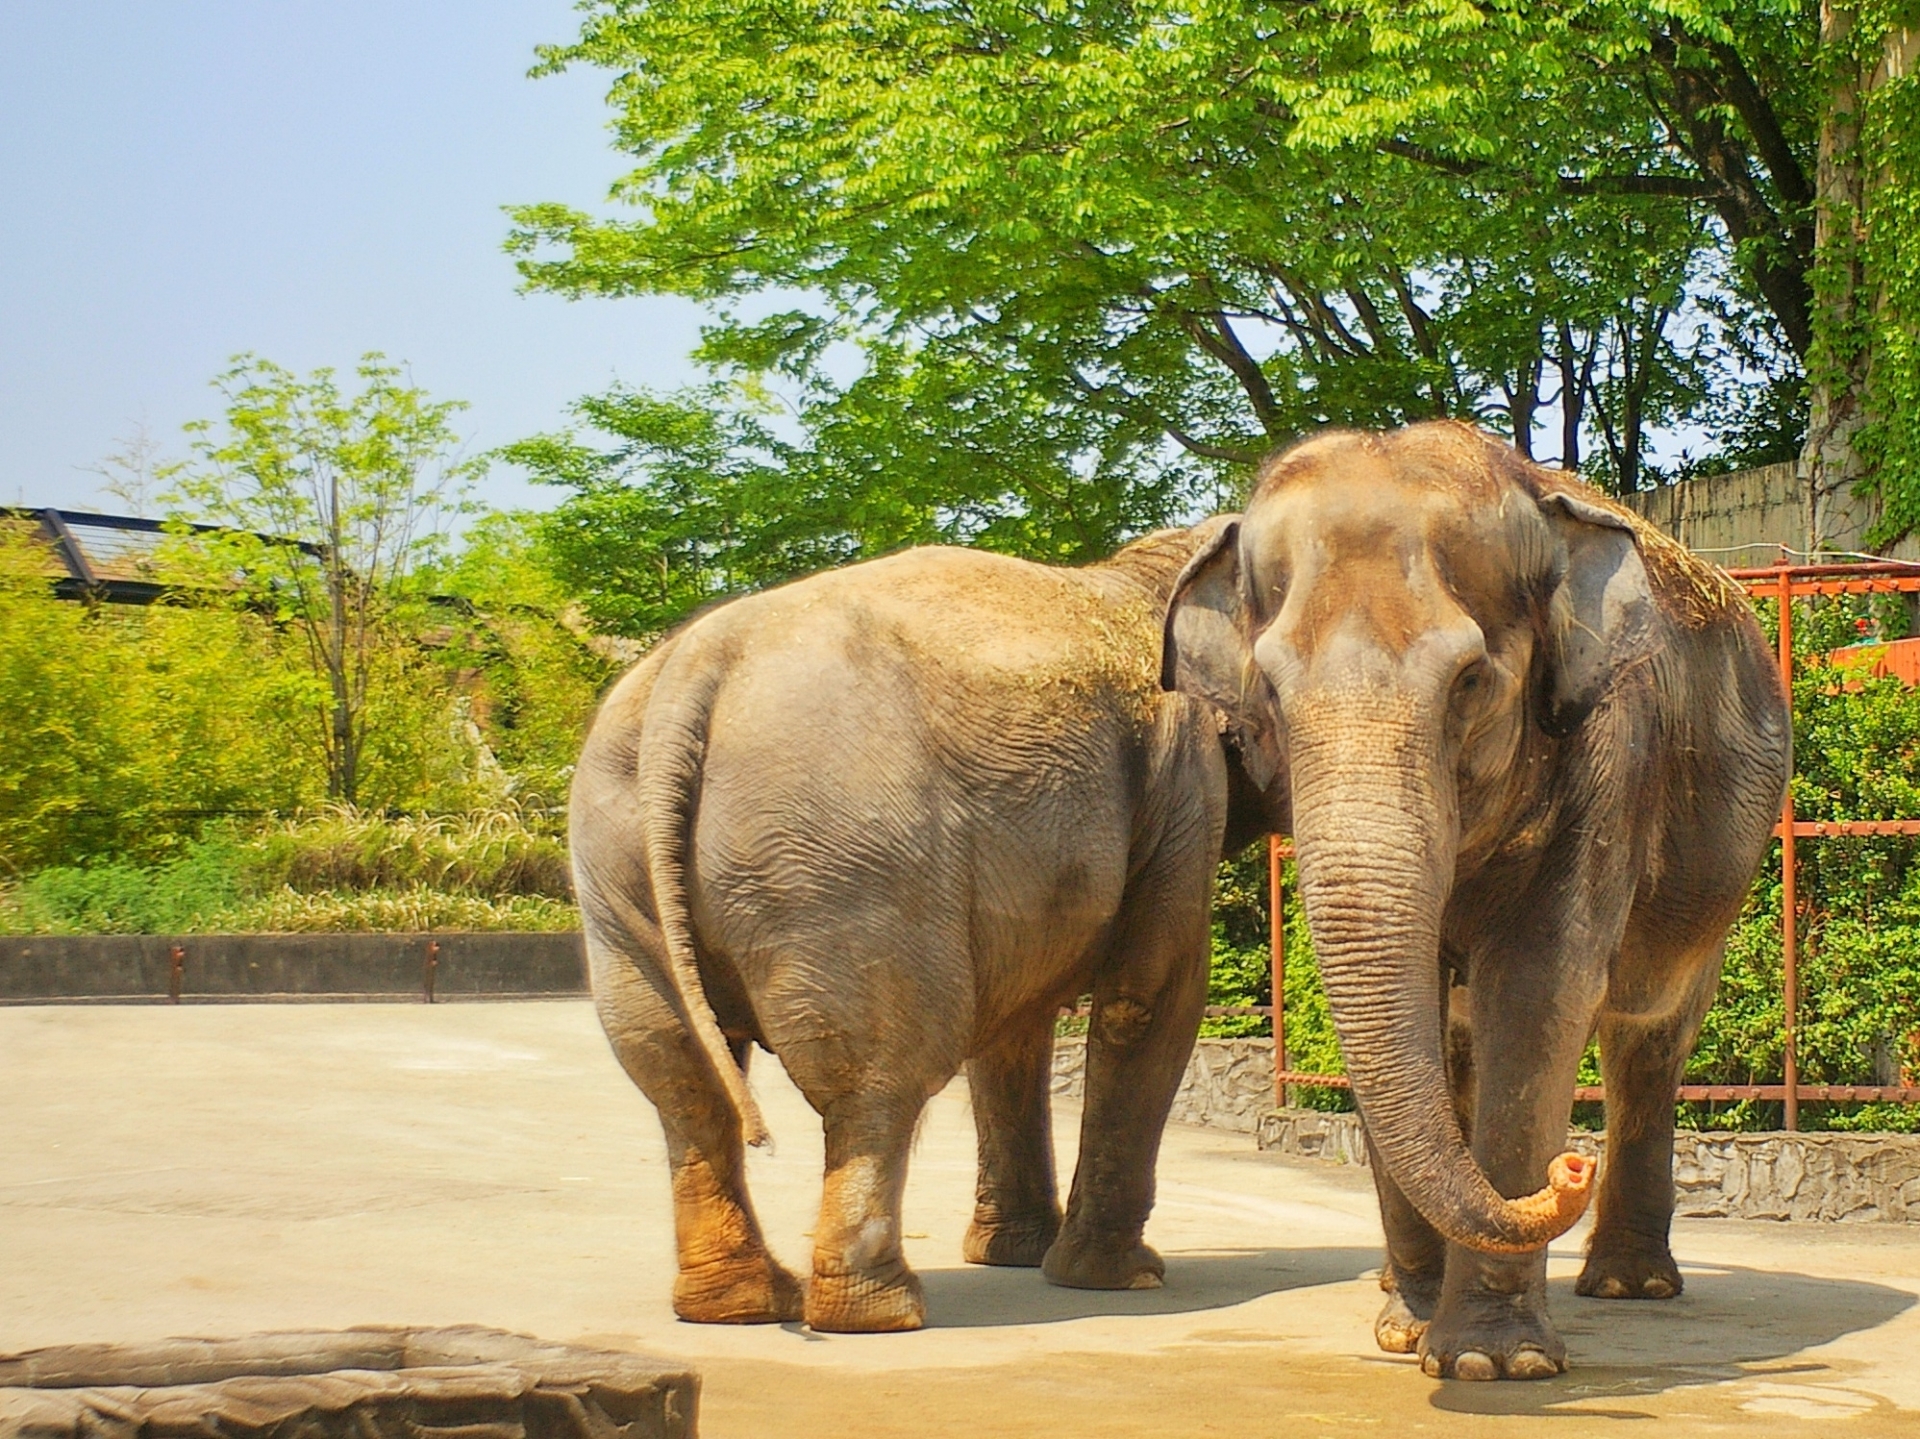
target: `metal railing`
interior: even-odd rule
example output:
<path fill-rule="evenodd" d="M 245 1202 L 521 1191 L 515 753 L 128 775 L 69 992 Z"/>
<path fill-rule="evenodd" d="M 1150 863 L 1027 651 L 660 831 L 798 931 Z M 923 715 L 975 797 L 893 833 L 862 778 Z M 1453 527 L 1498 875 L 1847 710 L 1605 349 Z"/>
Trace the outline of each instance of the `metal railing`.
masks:
<path fill-rule="evenodd" d="M 1920 835 L 1920 819 L 1807 821 L 1796 819 L 1790 783 L 1774 835 L 1782 844 L 1782 902 L 1783 1076 L 1778 1084 L 1681 1084 L 1675 1098 L 1686 1101 L 1783 1101 L 1785 1129 L 1798 1130 L 1801 1101 L 1920 1103 L 1920 1085 L 1800 1084 L 1797 1048 L 1799 993 L 1796 874 L 1798 841 L 1835 836 Z M 1783 550 L 1780 564 L 1726 571 L 1753 599 L 1776 599 L 1779 609 L 1777 652 L 1782 684 L 1790 698 L 1793 692 L 1792 613 L 1794 599 L 1859 595 L 1920 593 L 1920 564 L 1889 562 L 1793 565 Z M 1347 1077 L 1291 1070 L 1288 1062 L 1285 1034 L 1284 859 L 1291 856 L 1291 843 L 1276 835 L 1269 841 L 1269 867 L 1271 1006 L 1232 1010 L 1234 1014 L 1263 1013 L 1273 1017 L 1275 1101 L 1284 1107 L 1290 1085 L 1350 1088 Z M 1575 1100 L 1605 1101 L 1605 1086 L 1577 1086 Z"/>

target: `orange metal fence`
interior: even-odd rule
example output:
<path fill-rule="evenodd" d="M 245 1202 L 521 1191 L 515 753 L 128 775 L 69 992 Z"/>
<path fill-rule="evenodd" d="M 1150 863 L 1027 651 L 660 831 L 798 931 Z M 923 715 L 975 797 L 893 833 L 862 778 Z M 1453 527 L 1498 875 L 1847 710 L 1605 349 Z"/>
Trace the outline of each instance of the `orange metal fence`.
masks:
<path fill-rule="evenodd" d="M 1676 1098 L 1689 1101 L 1783 1100 L 1785 1128 L 1797 1130 L 1801 1101 L 1885 1101 L 1920 1104 L 1920 1086 L 1808 1085 L 1799 1083 L 1796 1044 L 1799 1001 L 1796 871 L 1796 841 L 1841 836 L 1920 834 L 1920 819 L 1828 821 L 1797 821 L 1789 787 L 1775 836 L 1781 842 L 1783 879 L 1782 932 L 1784 1021 L 1782 1082 L 1774 1085 L 1680 1085 Z M 1784 554 L 1776 566 L 1728 571 L 1752 598 L 1779 601 L 1778 658 L 1783 685 L 1792 695 L 1792 600 L 1800 598 L 1920 592 L 1920 565 L 1895 562 L 1792 565 Z M 1284 1105 L 1288 1085 L 1347 1088 L 1346 1077 L 1293 1071 L 1288 1064 L 1285 1037 L 1283 860 L 1291 855 L 1290 842 L 1276 835 L 1269 843 L 1271 1006 L 1209 1012 L 1273 1016 L 1275 1103 Z M 1580 1086 L 1575 1091 L 1576 1100 L 1605 1100 L 1604 1086 Z"/>

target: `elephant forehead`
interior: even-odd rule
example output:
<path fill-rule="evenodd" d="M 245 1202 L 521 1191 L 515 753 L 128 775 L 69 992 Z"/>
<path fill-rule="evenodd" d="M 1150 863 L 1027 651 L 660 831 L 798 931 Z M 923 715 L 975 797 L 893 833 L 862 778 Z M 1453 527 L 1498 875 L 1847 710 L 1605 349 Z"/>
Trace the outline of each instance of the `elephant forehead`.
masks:
<path fill-rule="evenodd" d="M 1540 543 L 1546 527 L 1530 499 L 1506 489 L 1487 496 L 1458 487 L 1433 485 L 1424 473 L 1405 473 L 1373 455 L 1358 465 L 1317 469 L 1265 494 L 1249 517 L 1251 576 L 1259 604 L 1275 617 L 1286 640 L 1304 653 L 1318 652 L 1335 633 L 1358 626 L 1391 651 L 1402 652 L 1433 629 L 1461 627 L 1470 619 L 1486 630 L 1523 620 L 1527 597 L 1547 556 Z"/>

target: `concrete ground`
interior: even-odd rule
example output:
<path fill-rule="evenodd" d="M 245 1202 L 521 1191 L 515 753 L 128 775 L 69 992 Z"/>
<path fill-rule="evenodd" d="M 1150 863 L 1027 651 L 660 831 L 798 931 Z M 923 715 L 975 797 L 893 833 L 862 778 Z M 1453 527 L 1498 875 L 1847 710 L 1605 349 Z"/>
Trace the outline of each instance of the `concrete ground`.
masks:
<path fill-rule="evenodd" d="M 1552 1251 L 1552 1304 L 1576 1367 L 1543 1384 L 1441 1384 L 1371 1345 L 1379 1230 L 1365 1173 L 1259 1154 L 1244 1135 L 1177 1127 L 1167 1133 L 1150 1236 L 1169 1261 L 1162 1291 L 1102 1295 L 1049 1288 L 1036 1273 L 965 1266 L 958 1245 L 971 1208 L 973 1134 L 963 1085 L 932 1102 L 918 1144 L 907 1201 L 908 1254 L 926 1280 L 931 1327 L 909 1336 L 819 1336 L 798 1326 L 734 1329 L 678 1324 L 667 1307 L 673 1255 L 663 1148 L 651 1109 L 615 1067 L 587 1003 L 0 1008 L 0 1352 L 56 1343 L 241 1333 L 268 1328 L 471 1322 L 689 1360 L 705 1374 L 702 1433 L 709 1436 L 1164 1435 L 1538 1434 L 1920 1434 L 1920 1227 L 1809 1227 L 1691 1220 L 1676 1227 L 1688 1293 L 1665 1304 L 1585 1301 L 1572 1294 L 1579 1235 Z M 819 1125 L 777 1066 L 761 1056 L 754 1075 L 777 1145 L 752 1159 L 755 1194 L 774 1249 L 803 1272 L 819 1185 Z M 1060 1108 L 1062 1175 L 1070 1173 L 1077 1112 Z"/>

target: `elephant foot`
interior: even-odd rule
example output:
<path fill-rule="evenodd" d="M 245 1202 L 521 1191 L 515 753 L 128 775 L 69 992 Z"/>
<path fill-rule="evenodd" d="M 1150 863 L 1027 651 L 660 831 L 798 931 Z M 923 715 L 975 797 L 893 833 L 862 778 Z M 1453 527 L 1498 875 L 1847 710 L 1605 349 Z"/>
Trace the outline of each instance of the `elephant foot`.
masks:
<path fill-rule="evenodd" d="M 1553 1377 L 1566 1369 L 1565 1345 L 1545 1314 L 1544 1295 L 1514 1295 L 1477 1292 L 1444 1302 L 1418 1342 L 1423 1372 L 1433 1377 L 1475 1381 L 1500 1379 L 1531 1380 Z"/>
<path fill-rule="evenodd" d="M 1380 1285 L 1389 1297 L 1375 1321 L 1374 1334 L 1379 1348 L 1387 1353 L 1414 1354 L 1436 1311 L 1444 1275 L 1438 1271 L 1430 1275 L 1400 1273 L 1390 1260 L 1381 1269 Z"/>
<path fill-rule="evenodd" d="M 925 1321 L 925 1303 L 921 1281 L 901 1262 L 880 1271 L 831 1274 L 816 1272 L 806 1292 L 805 1319 L 808 1326 L 819 1332 L 842 1333 L 900 1332 L 921 1329 Z"/>
<path fill-rule="evenodd" d="M 803 1317 L 803 1288 L 798 1279 L 769 1256 L 762 1254 L 731 1257 L 680 1270 L 673 1286 L 672 1305 L 677 1317 L 688 1322 L 720 1324 L 749 1324 L 789 1322 Z"/>
<path fill-rule="evenodd" d="M 1160 1288 L 1164 1280 L 1165 1264 L 1157 1252 L 1140 1240 L 1114 1242 L 1082 1238 L 1063 1231 L 1044 1255 L 1041 1266 L 1045 1280 L 1062 1287 L 1099 1290 L 1131 1290 Z"/>
<path fill-rule="evenodd" d="M 1666 1242 L 1628 1234 L 1604 1234 L 1596 1232 L 1589 1246 L 1589 1252 L 1575 1288 L 1578 1295 L 1604 1299 L 1666 1299 L 1678 1296 L 1685 1285 Z"/>
<path fill-rule="evenodd" d="M 1059 1213 L 1051 1210 L 1042 1214 L 1009 1219 L 983 1219 L 978 1213 L 963 1238 L 963 1257 L 968 1263 L 1010 1267 L 1039 1267 L 1058 1234 L 1061 1224 Z"/>

